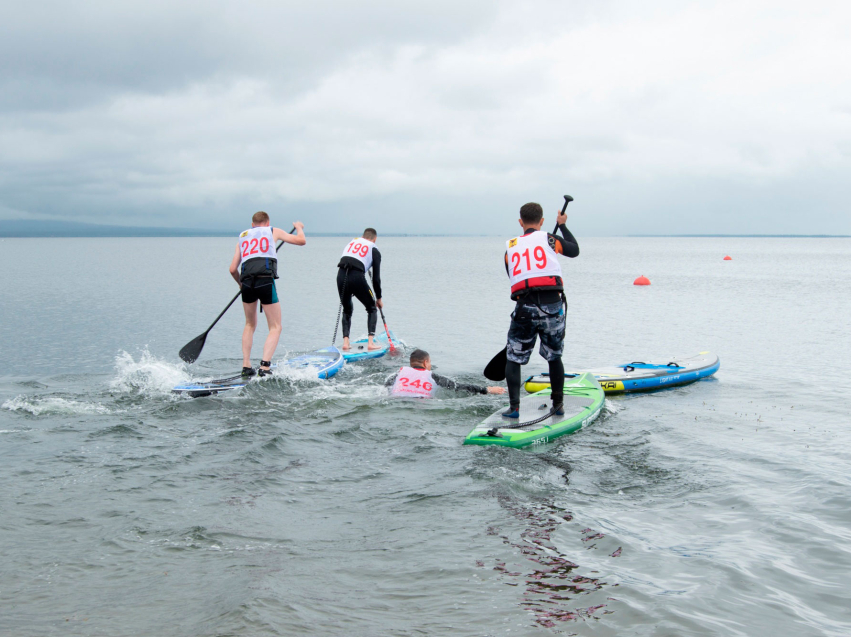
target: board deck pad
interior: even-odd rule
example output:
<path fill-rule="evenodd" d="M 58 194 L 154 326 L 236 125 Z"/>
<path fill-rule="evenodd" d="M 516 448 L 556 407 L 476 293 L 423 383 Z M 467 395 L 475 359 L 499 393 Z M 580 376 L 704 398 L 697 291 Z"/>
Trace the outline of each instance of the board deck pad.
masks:
<path fill-rule="evenodd" d="M 383 357 L 389 350 L 389 342 L 386 334 L 382 332 L 374 335 L 374 343 L 381 346 L 381 349 L 371 351 L 367 349 L 368 345 L 368 338 L 363 338 L 350 342 L 351 350 L 342 352 L 344 358 L 348 362 L 378 358 Z M 390 336 L 396 344 L 396 338 L 391 329 Z"/>
<path fill-rule="evenodd" d="M 178 394 L 184 394 L 194 398 L 216 395 L 220 393 L 242 389 L 247 385 L 250 379 L 244 378 L 240 375 L 203 382 L 191 383 L 175 386 L 172 391 Z"/>
<path fill-rule="evenodd" d="M 547 443 L 558 437 L 575 432 L 595 419 L 601 411 L 604 401 L 604 393 L 598 382 L 589 374 L 583 374 L 565 385 L 564 406 L 564 416 L 550 416 L 538 423 L 521 428 L 515 428 L 520 424 L 534 421 L 548 414 L 553 406 L 549 388 L 531 395 L 522 397 L 520 401 L 520 419 L 509 419 L 500 415 L 505 411 L 506 406 L 490 416 L 474 428 L 466 438 L 463 444 L 508 446 L 516 448 Z"/>
<path fill-rule="evenodd" d="M 651 361 L 635 361 L 612 367 L 604 367 L 587 370 L 599 381 L 604 391 L 608 394 L 653 390 L 688 384 L 713 375 L 720 367 L 720 361 L 717 355 L 707 351 L 690 357 L 676 357 Z M 532 393 L 550 387 L 550 379 L 548 374 L 540 374 L 529 378 L 525 382 L 526 391 Z M 583 372 L 568 371 L 564 373 L 566 384 Z"/>

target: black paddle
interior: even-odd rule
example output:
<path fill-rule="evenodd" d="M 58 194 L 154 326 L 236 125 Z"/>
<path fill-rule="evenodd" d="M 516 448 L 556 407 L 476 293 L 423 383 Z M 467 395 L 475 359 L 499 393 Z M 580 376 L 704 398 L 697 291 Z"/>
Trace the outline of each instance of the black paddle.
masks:
<path fill-rule="evenodd" d="M 487 379 L 494 381 L 501 381 L 505 380 L 505 370 L 507 359 L 507 347 L 501 350 L 498 354 L 494 356 L 484 369 L 483 374 Z M 569 195 L 564 195 L 565 202 L 560 214 L 564 214 L 568 205 L 574 199 Z M 556 234 L 558 230 L 558 223 L 557 221 L 553 234 Z"/>
<path fill-rule="evenodd" d="M 208 334 L 216 324 L 232 305 L 241 295 L 241 289 L 217 317 L 204 333 L 195 338 L 188 343 L 180 350 L 179 355 L 182 360 L 188 363 L 194 363 L 198 358 L 203 348 Z M 285 242 L 281 241 L 276 248 L 276 253 Z M 290 234 L 295 232 L 296 228 L 294 226 Z"/>

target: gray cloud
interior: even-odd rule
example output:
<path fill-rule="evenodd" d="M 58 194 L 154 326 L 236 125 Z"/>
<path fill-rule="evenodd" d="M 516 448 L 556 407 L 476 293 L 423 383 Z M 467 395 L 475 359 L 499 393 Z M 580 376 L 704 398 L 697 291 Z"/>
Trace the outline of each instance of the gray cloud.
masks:
<path fill-rule="evenodd" d="M 528 199 L 556 205 L 565 191 L 576 197 L 574 226 L 588 233 L 693 232 L 851 232 L 851 215 L 843 214 L 851 139 L 846 110 L 851 97 L 846 34 L 851 10 L 827 4 L 761 3 L 661 4 L 649 9 L 626 3 L 485 2 L 373 3 L 104 3 L 16 5 L 0 26 L 0 210 L 4 217 L 55 217 L 82 221 L 153 225 L 239 227 L 255 208 L 300 217 L 315 231 L 348 230 L 372 223 L 399 232 L 479 232 L 499 213 L 510 217 Z M 789 208 L 788 201 L 806 202 L 807 214 Z M 799 193 L 781 201 L 777 192 Z"/>

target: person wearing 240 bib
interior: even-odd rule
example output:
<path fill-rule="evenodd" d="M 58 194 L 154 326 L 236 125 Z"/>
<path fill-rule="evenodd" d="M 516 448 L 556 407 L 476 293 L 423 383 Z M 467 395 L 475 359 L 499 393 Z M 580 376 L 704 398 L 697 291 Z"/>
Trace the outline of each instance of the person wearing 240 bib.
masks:
<path fill-rule="evenodd" d="M 524 233 L 506 242 L 505 265 L 511 286 L 511 297 L 516 303 L 507 337 L 505 372 L 510 406 L 502 415 L 507 418 L 519 418 L 521 366 L 528 363 L 537 338 L 541 338 L 539 353 L 548 361 L 550 378 L 552 379 L 552 401 L 556 415 L 563 415 L 563 383 L 554 381 L 565 377 L 562 359 L 565 331 L 564 289 L 561 267 L 557 258 L 559 254 L 572 258 L 579 255 L 579 246 L 565 224 L 568 215 L 558 212 L 557 221 L 562 237 L 541 231 L 544 221 L 542 207 L 536 203 L 527 203 L 521 207 L 519 221 Z"/>
<path fill-rule="evenodd" d="M 298 221 L 294 223 L 297 232 L 294 236 L 278 228 L 271 228 L 269 215 L 261 210 L 253 215 L 251 228 L 240 233 L 234 256 L 229 271 L 240 287 L 246 322 L 242 336 L 243 376 L 254 376 L 255 370 L 251 367 L 250 356 L 257 319 L 258 300 L 266 316 L 269 330 L 259 367 L 259 376 L 271 373 L 271 361 L 282 331 L 280 306 L 274 280 L 278 278 L 276 240 L 295 245 L 303 246 L 306 242 L 302 223 Z"/>
<path fill-rule="evenodd" d="M 409 366 L 402 367 L 398 372 L 389 378 L 384 384 L 390 388 L 391 397 L 434 398 L 438 386 L 451 390 L 482 394 L 505 394 L 505 388 L 498 386 L 482 386 L 471 384 L 461 383 L 433 372 L 429 353 L 417 348 L 410 355 Z"/>

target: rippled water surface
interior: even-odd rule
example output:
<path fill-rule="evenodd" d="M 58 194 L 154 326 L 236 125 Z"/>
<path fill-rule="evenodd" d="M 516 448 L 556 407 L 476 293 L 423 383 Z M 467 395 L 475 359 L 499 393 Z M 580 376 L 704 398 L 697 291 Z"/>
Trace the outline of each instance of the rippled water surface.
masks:
<path fill-rule="evenodd" d="M 281 373 L 234 396 L 188 399 L 170 393 L 176 383 L 239 369 L 241 315 L 236 306 L 212 332 L 199 362 L 185 367 L 176 355 L 182 345 L 204 330 L 237 289 L 227 273 L 233 242 L 228 239 L 11 239 L 1 240 L 0 380 L 0 635 L 750 635 L 851 635 L 851 504 L 848 355 L 851 350 L 851 241 L 838 239 L 580 239 L 581 257 L 563 263 L 570 291 L 565 366 L 590 367 L 713 350 L 722 358 L 717 377 L 661 392 L 608 398 L 603 416 L 585 430 L 535 451 L 460 446 L 471 427 L 504 404 L 503 397 L 443 395 L 431 402 L 390 401 L 382 382 L 401 363 L 389 358 L 348 366 L 330 382 Z M 470 382 L 482 382 L 481 369 L 503 345 L 510 309 L 499 238 L 381 238 L 387 322 L 407 346 L 428 349 L 439 372 Z M 284 333 L 277 358 L 330 344 L 336 313 L 335 264 L 344 238 L 309 238 L 308 246 L 281 248 Z M 31 272 L 34 252 L 48 264 L 49 276 Z M 535 353 L 527 373 L 541 372 L 546 365 Z M 365 331 L 365 312 L 356 311 L 354 332 Z M 646 289 L 631 285 L 643 273 L 653 282 Z"/>

